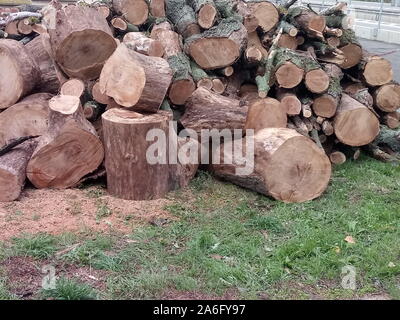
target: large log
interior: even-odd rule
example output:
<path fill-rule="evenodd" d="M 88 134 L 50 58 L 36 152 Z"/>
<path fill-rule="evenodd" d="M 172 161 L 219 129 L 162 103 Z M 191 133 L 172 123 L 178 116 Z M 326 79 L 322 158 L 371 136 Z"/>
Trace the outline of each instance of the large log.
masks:
<path fill-rule="evenodd" d="M 18 103 L 10 107 L 0 114 L 0 145 L 4 145 L 7 141 L 25 136 L 38 136 L 42 135 L 47 131 L 48 113 L 49 113 L 48 102 L 52 97 L 52 94 L 43 93 L 31 95 L 25 98 Z"/>
<path fill-rule="evenodd" d="M 107 22 L 100 12 L 91 7 L 78 5 L 69 5 L 65 7 L 56 9 L 50 5 L 44 17 L 50 38 L 55 58 L 55 59 L 62 69 L 68 76 L 85 80 L 90 80 L 98 77 L 105 62 L 113 52 L 117 46 Z"/>
<path fill-rule="evenodd" d="M 249 0 L 245 1 L 238 1 L 237 9 L 239 13 L 246 13 L 247 16 L 250 15 L 254 17 L 258 24 L 258 26 L 262 32 L 269 32 L 278 24 L 279 20 L 279 12 L 275 5 L 271 2 L 263 0 Z"/>
<path fill-rule="evenodd" d="M 385 112 L 393 112 L 400 108 L 400 85 L 396 83 L 389 83 L 391 84 L 386 84 L 376 89 L 373 95 L 375 104 L 376 107 Z"/>
<path fill-rule="evenodd" d="M 85 119 L 80 101 L 78 97 L 70 96 L 57 96 L 50 100 L 49 106 L 50 110 L 49 119 L 49 124 L 47 133 L 40 138 L 38 146 L 28 164 L 27 169 L 27 175 L 29 180 L 38 188 L 68 188 L 75 185 L 84 176 L 96 170 L 102 162 L 104 157 L 104 152 L 102 144 L 96 133 L 92 125 Z"/>
<path fill-rule="evenodd" d="M 196 89 L 196 90 L 188 100 L 186 104 L 186 110 L 183 116 L 180 120 L 183 126 L 188 129 L 192 129 L 199 133 L 200 133 L 202 129 L 216 129 L 220 130 L 225 129 L 243 129 L 246 120 L 247 110 L 247 106 L 240 107 L 240 101 L 219 95 L 201 87 Z"/>
<path fill-rule="evenodd" d="M 334 119 L 334 129 L 336 136 L 340 142 L 350 146 L 363 146 L 373 141 L 379 132 L 379 123 L 378 119 L 368 108 L 346 94 L 343 92 L 341 100 Z"/>
<path fill-rule="evenodd" d="M 316 146 L 310 139 L 298 134 L 295 130 L 284 128 L 268 128 L 257 132 L 254 137 L 254 169 L 251 173 L 240 175 L 236 170 L 244 167 L 241 153 L 238 158 L 232 156 L 232 153 L 224 154 L 224 150 L 232 150 L 232 142 L 227 146 L 223 145 L 215 152 L 221 156 L 221 164 L 215 164 L 211 165 L 212 170 L 216 176 L 242 186 L 285 202 L 302 202 L 314 199 L 321 195 L 327 187 L 331 173 L 331 164 L 324 151 Z M 245 141 L 243 139 L 243 153 L 248 163 L 252 156 L 247 153 Z"/>
<path fill-rule="evenodd" d="M 37 90 L 41 92 L 45 92 L 50 93 L 57 94 L 63 82 L 67 79 L 57 65 L 52 56 L 48 33 L 38 36 L 28 43 L 25 47 L 29 53 L 30 56 L 32 57 L 39 67 L 41 73 L 40 82 L 36 86 Z"/>
<path fill-rule="evenodd" d="M 157 112 L 166 94 L 172 78 L 172 72 L 167 62 L 161 58 L 146 56 L 127 48 L 125 44 L 120 44 L 112 55 L 105 64 L 100 76 L 99 86 L 101 92 L 106 94 L 111 97 L 120 105 L 124 107 L 133 107 L 133 109 L 140 111 Z"/>
<path fill-rule="evenodd" d="M 40 81 L 40 71 L 38 66 L 24 46 L 16 40 L 0 39 L 0 46 L 0 109 L 5 109 L 16 103 L 21 98 L 29 94 Z"/>
<path fill-rule="evenodd" d="M 262 99 L 258 99 L 251 101 L 248 107 L 248 111 L 244 129 L 252 129 L 256 132 L 266 128 L 285 128 L 287 124 L 287 117 L 286 112 L 279 101 L 275 99 L 271 98 L 266 98 Z"/>
<path fill-rule="evenodd" d="M 135 25 L 139 25 L 143 24 L 147 20 L 149 13 L 149 8 L 147 2 L 144 0 L 113 0 L 112 2 L 113 8 L 117 13 L 125 17 L 127 21 Z"/>
<path fill-rule="evenodd" d="M 247 31 L 243 24 L 235 19 L 231 19 L 223 19 L 218 25 L 211 28 L 200 34 L 194 35 L 186 40 L 185 45 L 185 52 L 192 57 L 197 64 L 204 69 L 209 70 L 221 68 L 231 65 L 240 57 L 247 44 Z"/>
<path fill-rule="evenodd" d="M 103 132 L 105 149 L 105 164 L 107 175 L 107 189 L 110 194 L 119 198 L 135 200 L 145 200 L 161 198 L 170 190 L 169 167 L 167 160 L 163 163 L 151 163 L 147 156 L 151 146 L 154 145 L 154 141 L 148 141 L 146 138 L 150 130 L 154 129 L 163 132 L 167 140 L 158 142 L 161 147 L 168 147 L 168 139 L 169 121 L 173 119 L 169 112 L 164 111 L 154 114 L 143 115 L 132 111 L 114 108 L 109 110 L 102 115 Z M 167 148 L 165 154 L 160 151 L 158 155 L 160 160 L 168 155 Z"/>
<path fill-rule="evenodd" d="M 25 184 L 26 176 L 26 168 L 29 160 L 37 145 L 37 140 L 33 139 L 24 142 L 13 149 L 4 155 L 0 156 L 0 201 L 12 201 L 18 199 Z"/>

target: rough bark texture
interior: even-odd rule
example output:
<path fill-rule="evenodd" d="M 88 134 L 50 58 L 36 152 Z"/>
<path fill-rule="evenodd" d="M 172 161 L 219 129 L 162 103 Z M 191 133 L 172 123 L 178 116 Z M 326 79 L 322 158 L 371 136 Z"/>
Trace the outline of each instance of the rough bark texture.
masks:
<path fill-rule="evenodd" d="M 379 122 L 376 116 L 366 107 L 346 94 L 343 94 L 334 120 L 334 128 L 336 136 L 340 142 L 350 146 L 363 146 L 373 141 L 379 132 Z"/>
<path fill-rule="evenodd" d="M 0 39 L 0 46 L 0 109 L 5 109 L 16 103 L 19 99 L 29 94 L 40 81 L 40 71 L 38 66 L 24 46 L 16 40 Z"/>
<path fill-rule="evenodd" d="M 220 164 L 216 164 L 212 165 L 212 170 L 218 177 L 285 202 L 302 202 L 316 198 L 327 188 L 331 173 L 331 164 L 326 154 L 309 139 L 299 134 L 295 130 L 284 128 L 268 128 L 260 131 L 254 136 L 255 158 L 254 171 L 247 175 L 238 175 L 235 169 L 243 167 L 243 161 L 233 157 L 231 153 L 224 154 L 224 144 L 216 152 L 220 154 L 222 159 Z M 246 155 L 246 151 L 244 140 L 243 142 L 243 153 L 240 157 Z"/>
<path fill-rule="evenodd" d="M 247 110 L 247 106 L 240 107 L 239 100 L 228 98 L 218 94 L 213 93 L 205 88 L 198 88 L 189 99 L 186 104 L 186 112 L 180 120 L 182 124 L 185 128 L 192 129 L 199 133 L 200 133 L 201 129 L 216 129 L 220 130 L 225 129 L 243 129 L 246 120 Z"/>
<path fill-rule="evenodd" d="M 193 35 L 200 33 L 200 29 L 197 23 L 194 11 L 188 4 L 186 4 L 185 0 L 166 0 L 166 14 L 168 18 L 176 27 L 179 34 L 185 39 Z"/>
<path fill-rule="evenodd" d="M 38 188 L 68 188 L 76 184 L 81 178 L 97 169 L 102 162 L 104 157 L 104 152 L 102 144 L 93 127 L 84 117 L 82 108 L 78 97 L 68 96 L 58 96 L 51 99 L 49 104 L 50 110 L 48 131 L 40 138 L 38 146 L 28 164 L 27 169 L 27 175 L 30 181 Z"/>
<path fill-rule="evenodd" d="M 4 155 L 0 156 L 0 202 L 17 200 L 25 184 L 26 176 L 26 168 L 29 160 L 37 145 L 37 140 L 28 140 L 14 148 Z"/>
<path fill-rule="evenodd" d="M 165 135 L 168 142 L 168 123 L 172 119 L 170 113 L 161 110 L 158 114 L 144 115 L 132 111 L 117 109 L 111 109 L 102 115 L 103 131 L 105 150 L 105 165 L 107 173 L 107 188 L 109 193 L 114 196 L 125 199 L 136 200 L 145 200 L 161 198 L 170 190 L 169 167 L 168 163 L 162 164 L 150 164 L 146 156 L 150 146 L 154 144 L 154 141 L 147 141 L 146 136 L 151 129 L 157 129 L 162 131 Z M 166 149 L 167 154 L 159 154 L 160 160 L 164 156 L 168 156 L 168 149 Z"/>
<path fill-rule="evenodd" d="M 47 130 L 48 112 L 49 114 L 48 102 L 52 96 L 51 94 L 42 93 L 40 94 L 34 94 L 25 98 L 18 103 L 10 107 L 6 110 L 0 113 L 0 146 L 4 145 L 7 141 L 25 136 L 39 136 L 44 134 Z"/>
<path fill-rule="evenodd" d="M 172 79 L 172 72 L 168 64 L 164 59 L 155 57 L 149 57 L 136 52 L 127 48 L 124 44 L 120 44 L 119 46 L 104 66 L 100 76 L 99 86 L 101 92 L 106 94 L 111 97 L 120 105 L 126 107 L 133 107 L 133 109 L 140 111 L 155 112 L 158 110 L 165 96 Z"/>
<path fill-rule="evenodd" d="M 101 14 L 94 8 L 86 6 L 79 6 L 69 5 L 64 8 L 56 9 L 52 6 L 48 6 L 44 17 L 50 38 L 55 59 L 62 69 L 68 76 L 86 80 L 94 79 L 98 77 L 105 62 L 113 52 L 117 46 L 107 22 Z"/>

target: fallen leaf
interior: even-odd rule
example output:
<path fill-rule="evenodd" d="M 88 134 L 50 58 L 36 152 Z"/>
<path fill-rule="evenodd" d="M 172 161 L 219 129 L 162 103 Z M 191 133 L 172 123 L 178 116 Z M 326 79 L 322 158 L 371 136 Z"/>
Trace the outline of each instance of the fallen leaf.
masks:
<path fill-rule="evenodd" d="M 355 239 L 351 236 L 346 236 L 346 238 L 344 240 L 349 243 L 354 244 L 355 243 Z"/>

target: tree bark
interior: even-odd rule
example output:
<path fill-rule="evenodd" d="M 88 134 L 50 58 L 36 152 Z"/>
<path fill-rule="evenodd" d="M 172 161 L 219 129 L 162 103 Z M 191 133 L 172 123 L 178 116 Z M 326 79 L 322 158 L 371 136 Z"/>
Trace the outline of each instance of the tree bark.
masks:
<path fill-rule="evenodd" d="M 341 101 L 337 110 L 333 125 L 336 136 L 340 142 L 350 146 L 363 146 L 373 141 L 379 132 L 379 122 L 377 118 L 368 108 L 346 94 L 342 94 Z"/>
<path fill-rule="evenodd" d="M 224 154 L 225 143 L 216 153 L 221 155 L 221 164 L 213 164 L 211 167 L 213 172 L 216 176 L 244 187 L 272 197 L 283 202 L 303 202 L 319 197 L 327 187 L 331 174 L 331 165 L 329 160 L 324 151 L 316 146 L 310 139 L 303 136 L 291 129 L 283 128 L 268 128 L 260 131 L 254 136 L 255 162 L 254 170 L 251 174 L 245 175 L 241 175 L 236 172 L 236 169 L 243 167 L 243 162 L 237 159 L 230 154 Z M 247 151 L 243 140 L 243 150 Z M 230 159 L 233 164 L 228 164 Z"/>
<path fill-rule="evenodd" d="M 149 38 L 140 32 L 131 32 L 124 35 L 123 41 L 128 47 L 134 50 L 139 53 L 149 56 L 158 57 L 162 57 L 164 54 L 164 49 L 163 45 L 160 41 Z"/>
<path fill-rule="evenodd" d="M 186 4 L 185 0 L 166 0 L 166 14 L 168 19 L 174 24 L 177 29 L 178 33 L 185 39 L 190 37 L 196 34 L 200 34 L 200 29 L 197 23 L 195 13 L 192 8 Z"/>
<path fill-rule="evenodd" d="M 27 176 L 34 186 L 38 188 L 68 188 L 74 185 L 84 176 L 96 170 L 102 162 L 104 157 L 104 152 L 102 144 L 96 133 L 92 125 L 85 119 L 80 101 L 78 97 L 70 96 L 58 96 L 51 99 L 49 105 L 50 110 L 49 117 L 49 124 L 47 133 L 40 138 L 38 146 L 28 164 L 27 169 Z"/>
<path fill-rule="evenodd" d="M 117 46 L 106 20 L 96 9 L 87 6 L 73 5 L 69 5 L 64 8 L 56 9 L 49 5 L 44 17 L 49 35 L 55 59 L 62 69 L 68 76 L 85 80 L 90 80 L 98 77 L 105 62 L 111 55 Z"/>
<path fill-rule="evenodd" d="M 38 66 L 24 46 L 16 40 L 0 39 L 0 66 L 0 109 L 5 109 L 9 107 L 31 92 L 40 81 L 40 71 Z"/>
<path fill-rule="evenodd" d="M 120 44 L 112 55 L 105 64 L 100 76 L 99 86 L 101 92 L 106 94 L 111 97 L 120 105 L 124 107 L 131 107 L 135 110 L 140 111 L 157 112 L 165 96 L 172 79 L 172 72 L 168 64 L 164 59 L 155 57 L 149 57 L 136 52 L 127 48 L 124 44 Z"/>

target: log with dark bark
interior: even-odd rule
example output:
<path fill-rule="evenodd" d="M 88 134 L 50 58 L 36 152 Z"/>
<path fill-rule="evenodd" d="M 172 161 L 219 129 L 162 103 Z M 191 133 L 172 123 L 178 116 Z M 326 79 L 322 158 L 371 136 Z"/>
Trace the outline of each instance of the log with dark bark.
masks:
<path fill-rule="evenodd" d="M 104 152 L 102 144 L 96 133 L 92 125 L 85 119 L 80 101 L 78 97 L 70 96 L 58 96 L 51 99 L 49 105 L 50 110 L 49 117 L 49 125 L 46 134 L 40 138 L 38 146 L 28 164 L 27 169 L 27 176 L 34 186 L 38 188 L 68 188 L 76 184 L 81 178 L 97 169 L 102 162 L 104 157 Z"/>
<path fill-rule="evenodd" d="M 392 112 L 385 114 L 383 117 L 382 122 L 391 129 L 395 129 L 400 127 L 400 112 Z"/>
<path fill-rule="evenodd" d="M 46 7 L 46 11 L 43 18 L 47 27 L 55 59 L 62 69 L 68 76 L 85 80 L 90 80 L 98 77 L 105 62 L 111 55 L 117 46 L 107 22 L 101 14 L 94 8 L 86 6 L 74 5 L 69 5 L 63 8 L 57 9 L 51 6 Z"/>
<path fill-rule="evenodd" d="M 36 85 L 36 89 L 42 92 L 46 92 L 55 94 L 59 91 L 62 84 L 66 79 L 65 75 L 62 72 L 57 65 L 52 56 L 49 37 L 48 34 L 44 34 L 35 38 L 31 41 L 25 46 L 30 55 L 39 67 L 40 71 L 40 82 Z"/>
<path fill-rule="evenodd" d="M 243 139 L 243 154 L 233 156 L 232 153 L 224 154 L 224 150 L 230 150 L 224 145 L 215 152 L 221 156 L 221 164 L 214 164 L 210 167 L 216 176 L 242 186 L 285 202 L 304 202 L 318 197 L 326 190 L 331 174 L 331 164 L 326 154 L 309 139 L 299 134 L 295 130 L 284 128 L 268 128 L 260 131 L 254 135 L 254 170 L 242 174 L 236 170 L 244 167 L 243 158 L 247 151 L 245 141 Z M 251 155 L 247 155 L 246 160 L 250 161 Z"/>
<path fill-rule="evenodd" d="M 115 102 L 124 107 L 131 107 L 135 110 L 150 112 L 157 112 L 166 94 L 172 78 L 172 72 L 167 61 L 161 58 L 146 56 L 129 49 L 124 44 L 120 44 L 111 57 L 107 60 L 101 73 L 99 83 L 100 91 L 113 98 Z"/>
<path fill-rule="evenodd" d="M 103 131 L 105 150 L 105 164 L 107 175 L 107 189 L 110 194 L 120 198 L 134 200 L 145 200 L 161 198 L 170 190 L 169 169 L 169 165 L 166 158 L 168 154 L 168 148 L 163 151 L 150 149 L 155 145 L 154 141 L 151 141 L 146 138 L 150 130 L 155 129 L 164 133 L 167 142 L 159 141 L 160 148 L 168 146 L 169 128 L 169 122 L 172 118 L 171 114 L 163 110 L 156 114 L 143 115 L 132 111 L 120 109 L 110 109 L 102 115 Z M 158 157 L 161 163 L 157 163 L 157 159 L 148 159 L 149 156 Z"/>
<path fill-rule="evenodd" d="M 18 103 L 10 107 L 6 110 L 0 113 L 0 145 L 5 145 L 7 141 L 25 136 L 38 136 L 42 135 L 47 131 L 48 113 L 49 113 L 48 102 L 52 97 L 52 94 L 42 93 L 40 94 L 34 94 L 25 98 Z"/>
<path fill-rule="evenodd" d="M 194 10 L 187 4 L 185 0 L 165 0 L 166 6 L 166 15 L 169 20 L 174 24 L 179 34 L 185 39 L 190 37 L 196 34 L 200 34 L 200 29 L 198 23 L 197 25 L 196 16 Z"/>
<path fill-rule="evenodd" d="M 247 106 L 240 107 L 239 100 L 228 98 L 200 87 L 196 89 L 196 90 L 188 100 L 186 104 L 186 110 L 180 121 L 185 128 L 194 130 L 200 134 L 201 129 L 216 129 L 220 130 L 225 129 L 243 129 L 246 120 L 247 110 Z"/>
<path fill-rule="evenodd" d="M 244 129 L 252 129 L 256 132 L 263 129 L 268 128 L 285 128 L 287 124 L 287 116 L 285 110 L 277 99 L 269 98 L 259 99 L 261 98 L 251 101 L 248 106 L 248 111 Z"/>
<path fill-rule="evenodd" d="M 373 141 L 379 132 L 379 123 L 378 119 L 368 108 L 346 94 L 343 93 L 334 121 L 334 129 L 336 136 L 340 142 L 350 146 L 363 146 Z"/>
<path fill-rule="evenodd" d="M 9 107 L 14 104 L 23 97 L 30 93 L 40 81 L 40 72 L 39 67 L 26 49 L 22 44 L 15 40 L 1 39 L 0 44 L 0 109 L 4 109 Z"/>
<path fill-rule="evenodd" d="M 195 62 L 202 68 L 206 70 L 209 70 L 221 68 L 231 65 L 238 60 L 247 44 L 247 31 L 243 24 L 232 18 L 224 19 L 217 25 L 207 30 L 201 34 L 195 35 L 187 39 L 185 43 L 185 52 L 192 57 Z"/>
<path fill-rule="evenodd" d="M 18 199 L 25 184 L 26 176 L 26 169 L 28 162 L 38 143 L 36 139 L 32 139 L 24 142 L 0 157 L 0 201 L 12 201 Z"/>

